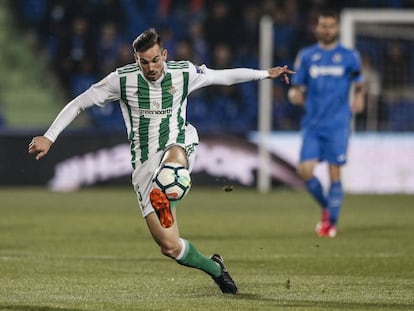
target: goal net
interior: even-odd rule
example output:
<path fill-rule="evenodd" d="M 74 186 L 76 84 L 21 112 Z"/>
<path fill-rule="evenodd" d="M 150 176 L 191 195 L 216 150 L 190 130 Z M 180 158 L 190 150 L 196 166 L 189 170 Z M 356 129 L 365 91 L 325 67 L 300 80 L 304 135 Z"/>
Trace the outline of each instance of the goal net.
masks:
<path fill-rule="evenodd" d="M 400 10 L 378 9 L 374 10 L 354 9 L 346 9 L 341 14 L 341 41 L 346 46 L 355 48 L 360 52 L 363 65 L 363 73 L 366 79 L 368 89 L 366 113 L 356 118 L 355 126 L 356 130 L 372 132 L 369 134 L 355 135 L 351 141 L 349 162 L 344 172 L 344 182 L 347 192 L 384 193 L 414 193 L 414 170 L 412 166 L 412 159 L 414 155 L 414 138 L 412 134 L 414 130 L 414 59 L 412 51 L 414 46 L 414 10 Z M 380 133 L 387 131 L 385 135 Z"/>
<path fill-rule="evenodd" d="M 414 131 L 414 73 L 414 59 L 412 51 L 414 47 L 414 10 L 399 10 L 379 9 L 375 10 L 355 9 L 345 9 L 341 15 L 341 40 L 344 45 L 355 48 L 360 52 L 366 84 L 368 88 L 366 112 L 357 117 L 355 125 L 356 130 L 369 131 Z"/>

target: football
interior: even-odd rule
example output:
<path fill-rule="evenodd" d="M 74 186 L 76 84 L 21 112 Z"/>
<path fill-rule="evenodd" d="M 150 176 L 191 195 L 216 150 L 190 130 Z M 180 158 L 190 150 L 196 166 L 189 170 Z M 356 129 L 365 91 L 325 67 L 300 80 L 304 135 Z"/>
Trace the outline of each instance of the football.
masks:
<path fill-rule="evenodd" d="M 164 163 L 158 170 L 155 174 L 153 181 L 153 185 L 165 193 L 168 199 L 173 201 L 180 200 L 186 196 L 189 191 L 191 187 L 191 179 L 190 175 L 188 171 L 185 167 L 180 164 L 176 163 Z"/>

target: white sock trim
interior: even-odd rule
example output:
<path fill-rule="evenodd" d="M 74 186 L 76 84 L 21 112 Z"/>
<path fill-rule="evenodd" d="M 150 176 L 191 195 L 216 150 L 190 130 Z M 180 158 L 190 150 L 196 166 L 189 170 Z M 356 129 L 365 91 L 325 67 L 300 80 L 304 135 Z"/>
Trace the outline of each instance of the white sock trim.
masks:
<path fill-rule="evenodd" d="M 186 253 L 188 246 L 187 241 L 181 238 L 179 238 L 179 239 L 181 246 L 181 250 L 179 254 L 175 259 L 176 260 L 181 260 L 184 256 Z"/>

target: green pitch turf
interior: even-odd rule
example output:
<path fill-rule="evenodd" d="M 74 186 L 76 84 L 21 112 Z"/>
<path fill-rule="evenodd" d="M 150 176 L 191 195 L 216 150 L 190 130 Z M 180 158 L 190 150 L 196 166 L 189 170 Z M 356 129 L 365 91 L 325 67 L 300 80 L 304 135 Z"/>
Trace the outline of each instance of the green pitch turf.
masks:
<path fill-rule="evenodd" d="M 319 216 L 318 208 L 305 193 L 276 191 L 262 196 L 256 192 L 237 189 L 229 193 L 219 189 L 193 190 L 178 207 L 179 221 L 182 236 L 190 240 L 207 256 L 217 251 L 225 258 L 228 268 L 238 285 L 240 292 L 236 295 L 223 295 L 209 277 L 200 271 L 183 267 L 162 256 L 150 236 L 138 209 L 134 193 L 131 187 L 117 189 L 109 188 L 85 190 L 73 193 L 53 193 L 40 189 L 0 189 L 0 310 L 39 311 L 64 310 L 70 311 L 87 310 L 278 310 L 414 310 L 414 196 L 346 196 L 337 239 L 324 239 L 316 237 L 313 230 Z"/>

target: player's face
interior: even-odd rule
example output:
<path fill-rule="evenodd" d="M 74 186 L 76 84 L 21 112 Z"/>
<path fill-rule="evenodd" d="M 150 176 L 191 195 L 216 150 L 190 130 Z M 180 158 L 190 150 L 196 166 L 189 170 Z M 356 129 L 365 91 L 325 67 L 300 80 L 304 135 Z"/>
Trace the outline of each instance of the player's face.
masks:
<path fill-rule="evenodd" d="M 316 34 L 319 42 L 320 42 L 325 45 L 328 45 L 333 43 L 336 42 L 339 34 L 339 27 L 337 19 L 333 17 L 319 17 L 318 22 L 316 29 Z"/>
<path fill-rule="evenodd" d="M 136 52 L 134 55 L 136 61 L 140 67 L 143 73 L 147 80 L 151 81 L 155 81 L 159 79 L 163 73 L 164 67 L 164 62 L 167 58 L 167 50 L 163 49 L 157 44 L 147 50 L 142 52 Z"/>

